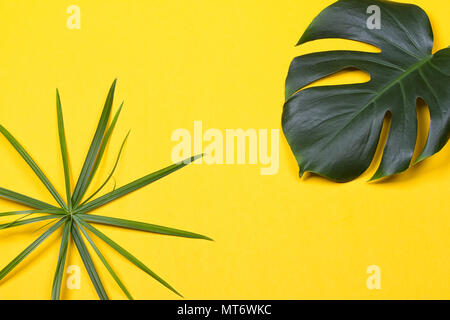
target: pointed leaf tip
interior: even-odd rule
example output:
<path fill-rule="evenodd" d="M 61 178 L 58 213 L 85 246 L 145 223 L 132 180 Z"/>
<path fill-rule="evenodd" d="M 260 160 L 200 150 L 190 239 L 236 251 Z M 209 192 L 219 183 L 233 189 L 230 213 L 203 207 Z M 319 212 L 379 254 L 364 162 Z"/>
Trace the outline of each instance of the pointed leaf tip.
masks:
<path fill-rule="evenodd" d="M 113 122 L 107 132 L 105 133 L 110 115 L 114 98 L 114 95 L 116 80 L 114 80 L 108 93 L 98 125 L 90 147 L 72 195 L 72 202 L 73 208 L 79 204 L 91 182 L 102 156 L 104 149 L 118 116 L 117 111 Z"/>

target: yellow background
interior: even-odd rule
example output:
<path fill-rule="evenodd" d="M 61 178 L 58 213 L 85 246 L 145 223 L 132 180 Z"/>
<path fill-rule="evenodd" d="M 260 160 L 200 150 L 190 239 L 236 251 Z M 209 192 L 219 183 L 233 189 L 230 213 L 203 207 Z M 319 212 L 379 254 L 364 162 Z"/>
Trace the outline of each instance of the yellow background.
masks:
<path fill-rule="evenodd" d="M 203 128 L 280 128 L 280 169 L 277 175 L 261 176 L 257 165 L 192 165 L 141 190 L 99 209 L 95 213 L 149 222 L 205 234 L 213 238 L 214 242 L 162 236 L 107 227 L 99 228 L 128 249 L 189 299 L 263 298 L 280 299 L 327 298 L 450 298 L 450 247 L 448 190 L 450 186 L 450 147 L 416 167 L 383 183 L 366 183 L 380 157 L 360 179 L 340 185 L 311 175 L 299 180 L 297 164 L 282 134 L 280 125 L 286 72 L 293 57 L 318 50 L 341 49 L 371 49 L 361 44 L 336 40 L 319 41 L 295 48 L 295 43 L 312 19 L 332 1 L 240 1 L 192 0 L 188 1 L 100 0 L 42 1 L 0 0 L 0 120 L 25 146 L 62 194 L 64 182 L 56 128 L 55 87 L 61 92 L 73 178 L 78 176 L 110 84 L 114 78 L 118 78 L 115 108 L 124 99 L 125 106 L 108 150 L 109 154 L 95 181 L 97 187 L 111 167 L 123 136 L 132 129 L 126 148 L 115 177 L 119 186 L 169 164 L 172 147 L 171 134 L 177 128 L 193 129 L 193 120 L 203 120 Z M 52 236 L 0 283 L 0 299 L 46 299 L 50 297 L 60 238 Z M 0 185 L 54 203 L 46 190 L 5 139 L 0 138 Z M 173 299 L 177 297 L 98 240 L 106 256 L 136 299 Z M 43 231 L 34 232 L 38 225 L 30 225 L 0 232 L 0 266 L 4 266 Z M 426 10 L 430 17 L 436 38 L 435 50 L 449 45 L 448 0 L 411 1 Z M 63 290 L 64 299 L 96 299 L 96 294 L 83 267 L 81 290 Z M 125 297 L 98 260 L 94 258 L 110 297 L 120 299 Z M 72 4 L 81 7 L 81 30 L 70 30 L 66 27 L 67 7 Z M 373 263 L 381 268 L 381 290 L 368 290 L 366 268 Z M 366 74 L 336 77 L 328 82 L 365 80 Z M 72 242 L 68 264 L 83 265 Z M 5 211 L 22 207 L 1 200 L 0 210 Z"/>

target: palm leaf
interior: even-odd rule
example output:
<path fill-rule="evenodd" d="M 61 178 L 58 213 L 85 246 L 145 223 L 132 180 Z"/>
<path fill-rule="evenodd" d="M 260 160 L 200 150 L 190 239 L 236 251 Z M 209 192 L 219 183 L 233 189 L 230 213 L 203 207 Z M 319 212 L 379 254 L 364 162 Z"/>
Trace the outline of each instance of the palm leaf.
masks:
<path fill-rule="evenodd" d="M 64 211 L 58 208 L 54 208 L 56 209 L 35 210 L 26 210 L 16 211 L 4 212 L 0 213 L 0 217 L 15 215 L 26 214 L 38 213 L 57 214 L 64 214 Z"/>
<path fill-rule="evenodd" d="M 14 191 L 3 188 L 0 187 L 0 197 L 14 202 L 38 209 L 57 209 L 57 207 L 47 203 L 27 196 L 16 192 Z"/>
<path fill-rule="evenodd" d="M 169 166 L 165 168 L 145 176 L 126 185 L 121 187 L 98 198 L 92 201 L 87 203 L 79 208 L 74 212 L 80 213 L 84 213 L 93 210 L 127 194 L 132 192 L 145 186 L 170 174 L 180 169 L 199 158 L 203 155 L 196 155 L 180 162 Z"/>
<path fill-rule="evenodd" d="M 88 212 L 147 185 L 181 168 L 202 156 L 198 155 L 145 176 L 117 189 L 115 181 L 113 190 L 98 198 L 91 201 L 113 177 L 129 134 L 124 138 L 112 169 L 105 181 L 90 197 L 80 204 L 99 166 L 122 109 L 122 103 L 108 128 L 107 126 L 112 106 L 116 82 L 115 80 L 110 89 L 94 136 L 75 187 L 71 194 L 70 170 L 61 102 L 58 90 L 56 92 L 56 105 L 59 140 L 63 164 L 67 205 L 41 170 L 25 150 L 5 128 L 0 126 L 0 131 L 16 149 L 34 171 L 58 202 L 58 207 L 11 190 L 0 188 L 0 197 L 33 208 L 32 209 L 2 212 L 0 217 L 21 216 L 12 222 L 0 224 L 0 230 L 39 222 L 48 221 L 33 232 L 43 229 L 47 230 L 12 261 L 0 272 L 0 280 L 4 277 L 51 234 L 64 224 L 52 287 L 52 299 L 59 299 L 61 294 L 61 288 L 70 237 L 72 237 L 90 278 L 100 299 L 109 299 L 84 241 L 85 237 L 115 281 L 128 298 L 133 298 L 125 286 L 89 235 L 88 231 L 93 233 L 139 268 L 176 294 L 180 295 L 175 289 L 126 250 L 88 223 L 89 222 L 142 231 L 182 237 L 212 240 L 207 237 L 196 233 L 135 221 L 88 214 Z M 27 218 L 32 214 L 45 214 L 37 217 Z"/>
<path fill-rule="evenodd" d="M 70 237 L 70 233 L 72 225 L 72 219 L 68 218 L 66 222 L 64 228 L 62 237 L 56 270 L 53 282 L 52 291 L 52 300 L 59 300 L 60 296 L 61 286 L 64 270 L 65 263 L 66 259 L 68 246 Z"/>
<path fill-rule="evenodd" d="M 56 214 L 52 215 L 49 215 L 32 218 L 16 221 L 12 223 L 10 223 L 0 224 L 0 229 L 4 229 L 14 227 L 20 226 L 37 222 L 44 221 L 44 220 L 57 219 L 66 216 L 64 216 L 60 214 Z"/>
<path fill-rule="evenodd" d="M 34 214 L 35 213 L 30 213 L 28 214 L 27 214 L 11 222 L 4 224 L 0 226 L 0 230 L 3 229 L 10 227 L 10 226 L 23 220 L 27 217 Z"/>
<path fill-rule="evenodd" d="M 79 253 L 85 266 L 91 280 L 98 295 L 101 300 L 108 300 L 108 297 L 101 281 L 88 251 L 84 243 L 76 225 L 73 224 L 71 233 Z"/>
<path fill-rule="evenodd" d="M 56 219 L 54 219 L 40 226 L 36 229 L 31 232 L 34 233 L 40 230 L 45 228 L 50 225 L 55 223 L 59 220 Z"/>
<path fill-rule="evenodd" d="M 128 132 L 128 133 L 124 139 L 121 146 L 114 165 L 109 175 L 102 185 L 90 196 L 80 205 L 83 205 L 89 201 L 91 199 L 99 192 L 102 190 L 105 185 L 106 185 L 113 175 L 116 169 L 122 152 L 125 144 L 130 132 Z"/>
<path fill-rule="evenodd" d="M 56 91 L 57 111 L 58 129 L 59 135 L 60 147 L 62 156 L 64 172 L 65 181 L 66 195 L 66 200 L 70 211 L 72 208 L 71 194 L 70 175 L 67 150 L 65 133 L 63 117 L 61 105 L 60 96 L 58 90 Z"/>
<path fill-rule="evenodd" d="M 148 274 L 160 283 L 178 295 L 182 297 L 182 295 L 177 291 L 169 284 L 164 280 L 156 274 L 140 261 L 130 253 L 111 239 L 94 227 L 80 219 L 75 215 L 74 218 L 84 227 L 93 233 L 102 240 L 139 268 Z"/>
<path fill-rule="evenodd" d="M 152 224 L 117 218 L 88 214 L 76 214 L 76 216 L 87 222 L 92 222 L 101 224 L 142 231 L 154 233 L 174 236 L 197 239 L 212 240 L 211 238 L 195 233 L 177 229 L 156 225 Z"/>
<path fill-rule="evenodd" d="M 52 195 L 61 207 L 68 209 L 62 198 L 48 179 L 35 162 L 31 157 L 15 138 L 11 135 L 7 129 L 0 125 L 0 131 L 22 157 L 35 173 Z"/>
<path fill-rule="evenodd" d="M 83 196 L 87 189 L 90 175 L 95 164 L 101 144 L 103 139 L 110 114 L 112 106 L 114 95 L 115 88 L 116 84 L 116 80 L 114 80 L 109 91 L 96 131 L 87 155 L 79 177 L 76 184 L 73 194 L 72 199 L 72 207 L 75 207 L 81 200 Z"/>
<path fill-rule="evenodd" d="M 133 300 L 132 296 L 131 295 L 116 273 L 114 271 L 112 268 L 89 235 L 81 225 L 77 223 L 78 227 L 79 227 L 83 234 L 90 244 L 111 275 L 118 285 L 128 298 L 129 300 Z"/>
<path fill-rule="evenodd" d="M 95 164 L 89 177 L 87 184 L 87 186 L 89 186 L 100 164 L 107 145 L 114 129 L 123 106 L 123 101 L 122 103 L 115 115 L 111 123 L 111 124 L 106 132 L 100 148 L 96 159 Z"/>
<path fill-rule="evenodd" d="M 66 218 L 61 218 L 60 221 L 47 230 L 32 243 L 15 258 L 6 266 L 0 271 L 0 280 L 2 279 L 11 271 L 25 258 L 49 236 L 63 224 Z"/>

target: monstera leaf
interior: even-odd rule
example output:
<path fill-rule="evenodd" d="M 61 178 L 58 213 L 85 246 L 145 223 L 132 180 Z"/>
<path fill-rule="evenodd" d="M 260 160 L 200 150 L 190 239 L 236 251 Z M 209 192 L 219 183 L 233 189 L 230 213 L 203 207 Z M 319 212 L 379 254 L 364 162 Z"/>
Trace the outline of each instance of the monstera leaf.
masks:
<path fill-rule="evenodd" d="M 377 179 L 406 170 L 410 165 L 415 146 L 417 133 L 416 101 L 420 97 L 427 103 L 430 113 L 430 129 L 425 147 L 415 162 L 420 161 L 438 152 L 448 141 L 450 130 L 450 47 L 432 54 L 433 36 L 431 25 L 425 12 L 415 5 L 375 0 L 340 0 L 322 11 L 309 26 L 297 45 L 314 40 L 328 38 L 350 39 L 374 45 L 380 49 L 382 53 L 372 53 L 356 51 L 331 51 L 309 54 L 298 57 L 292 61 L 286 81 L 286 99 L 282 119 L 283 131 L 300 167 L 300 176 L 305 172 L 313 172 L 336 181 L 344 182 L 356 178 L 368 168 L 376 150 L 385 116 L 390 113 L 392 118 L 380 165 L 372 179 Z M 356 68 L 370 74 L 371 80 L 365 83 L 315 87 L 299 90 L 315 81 L 348 68 Z M 381 17 L 381 29 L 368 28 L 368 6 L 379 6 Z"/>

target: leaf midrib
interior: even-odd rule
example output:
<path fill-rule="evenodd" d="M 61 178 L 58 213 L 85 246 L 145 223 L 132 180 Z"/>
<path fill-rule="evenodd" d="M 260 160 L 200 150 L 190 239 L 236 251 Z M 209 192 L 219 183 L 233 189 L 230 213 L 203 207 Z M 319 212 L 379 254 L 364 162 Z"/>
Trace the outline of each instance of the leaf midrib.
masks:
<path fill-rule="evenodd" d="M 382 96 L 393 87 L 398 84 L 402 82 L 402 80 L 417 70 L 419 70 L 422 66 L 433 58 L 433 55 L 429 55 L 415 64 L 409 68 L 397 78 L 390 82 L 378 93 L 355 114 L 343 127 L 339 129 L 336 133 L 325 145 L 326 146 L 330 144 L 343 130 L 347 128 L 350 123 L 360 114 L 365 110 L 379 98 Z"/>

